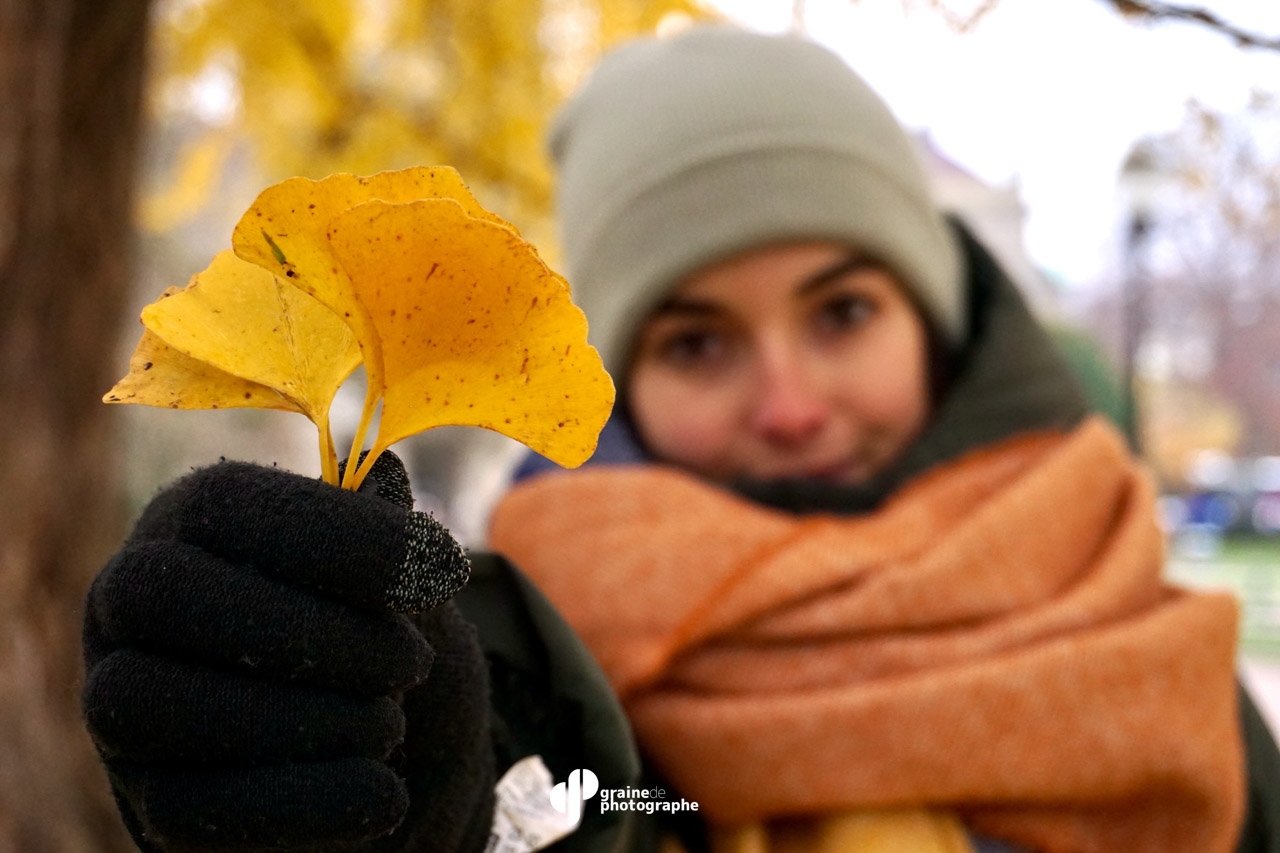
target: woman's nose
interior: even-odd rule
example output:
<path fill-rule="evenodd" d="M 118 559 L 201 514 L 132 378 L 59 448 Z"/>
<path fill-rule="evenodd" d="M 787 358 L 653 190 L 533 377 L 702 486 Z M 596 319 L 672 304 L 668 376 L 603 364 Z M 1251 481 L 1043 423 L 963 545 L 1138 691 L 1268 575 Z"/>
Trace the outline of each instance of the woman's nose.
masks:
<path fill-rule="evenodd" d="M 793 445 L 805 442 L 820 433 L 831 413 L 819 372 L 796 353 L 774 353 L 761 358 L 758 368 L 757 392 L 752 409 L 752 426 L 756 433 L 770 443 L 781 445 Z"/>

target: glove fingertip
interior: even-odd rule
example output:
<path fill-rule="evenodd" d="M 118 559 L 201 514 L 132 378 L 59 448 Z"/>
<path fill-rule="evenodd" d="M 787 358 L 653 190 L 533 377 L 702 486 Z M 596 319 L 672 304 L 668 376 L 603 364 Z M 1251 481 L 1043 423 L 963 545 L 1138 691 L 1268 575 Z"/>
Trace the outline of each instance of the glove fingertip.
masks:
<path fill-rule="evenodd" d="M 409 477 L 403 462 L 396 454 L 389 450 L 384 450 L 375 459 L 359 491 L 372 494 L 405 510 L 411 510 L 414 502 Z M 339 464 L 339 476 L 343 475 L 349 460 L 342 460 Z M 369 451 L 362 451 L 357 458 L 357 466 L 364 461 Z"/>
<path fill-rule="evenodd" d="M 405 531 L 406 555 L 403 570 L 387 591 L 388 605 L 397 612 L 415 614 L 435 607 L 451 598 L 464 587 L 470 576 L 470 563 L 461 546 L 445 527 L 428 514 L 412 511 L 408 517 Z"/>

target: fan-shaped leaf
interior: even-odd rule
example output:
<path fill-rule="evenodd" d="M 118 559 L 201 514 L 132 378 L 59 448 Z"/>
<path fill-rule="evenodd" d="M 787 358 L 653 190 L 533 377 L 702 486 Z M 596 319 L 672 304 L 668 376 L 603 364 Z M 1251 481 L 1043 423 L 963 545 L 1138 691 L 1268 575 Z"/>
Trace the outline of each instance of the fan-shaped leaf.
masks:
<path fill-rule="evenodd" d="M 266 270 L 238 259 L 230 250 L 218 254 L 208 268 L 195 276 L 187 287 L 143 308 L 142 323 L 176 350 L 230 374 L 272 388 L 317 423 L 324 418 L 339 386 L 360 362 L 359 349 L 349 328 L 324 305 Z"/>
<path fill-rule="evenodd" d="M 304 413 L 300 407 L 269 387 L 237 377 L 174 349 L 153 332 L 144 328 L 142 337 L 131 358 L 129 372 L 102 399 L 108 403 L 131 403 L 177 409 L 268 408 Z"/>
<path fill-rule="evenodd" d="M 614 389 L 596 351 L 586 343 L 586 318 L 571 301 L 568 284 L 542 262 L 534 249 L 513 230 L 489 219 L 474 218 L 454 200 L 422 200 L 399 205 L 374 200 L 357 206 L 333 220 L 329 232 L 334 253 L 347 273 L 380 338 L 385 370 L 385 394 L 375 453 L 404 437 L 440 424 L 478 425 L 513 437 L 560 464 L 574 467 L 589 458 L 613 402 Z"/>

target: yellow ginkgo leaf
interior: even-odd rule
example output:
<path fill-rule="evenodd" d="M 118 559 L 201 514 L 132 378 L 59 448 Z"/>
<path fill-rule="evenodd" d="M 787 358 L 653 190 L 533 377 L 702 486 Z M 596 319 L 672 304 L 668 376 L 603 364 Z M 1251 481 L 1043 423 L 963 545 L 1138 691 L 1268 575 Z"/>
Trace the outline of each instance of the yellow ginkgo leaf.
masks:
<path fill-rule="evenodd" d="M 218 254 L 207 269 L 195 276 L 185 289 L 170 293 L 142 310 L 143 325 L 180 353 L 231 375 L 273 390 L 314 422 L 320 431 L 322 465 L 327 474 L 337 468 L 329 428 L 329 409 L 338 388 L 362 360 L 353 330 L 322 303 L 265 269 L 241 260 L 229 249 Z"/>
<path fill-rule="evenodd" d="M 455 170 L 448 167 L 417 167 L 365 176 L 339 173 L 319 181 L 294 177 L 263 190 L 233 230 L 232 245 L 238 257 L 283 276 L 357 326 L 365 315 L 344 271 L 334 261 L 326 236 L 331 219 L 358 204 L 375 199 L 396 203 L 425 199 L 449 198 L 462 205 L 469 215 L 511 226 L 479 205 Z"/>
<path fill-rule="evenodd" d="M 276 184 L 261 192 L 233 230 L 232 244 L 237 256 L 282 276 L 332 309 L 352 327 L 363 351 L 368 387 L 363 416 L 355 438 L 353 454 L 364 440 L 364 430 L 384 385 L 382 360 L 377 334 L 345 271 L 332 255 L 327 236 L 331 220 L 356 205 L 375 199 L 396 203 L 425 199 L 453 199 L 471 216 L 512 227 L 478 203 L 454 168 L 442 167 L 417 167 L 365 176 L 339 173 L 317 181 L 297 177 Z"/>
<path fill-rule="evenodd" d="M 106 403 L 130 403 L 176 409 L 269 408 L 304 413 L 297 405 L 269 387 L 232 375 L 174 349 L 153 332 L 146 328 L 130 360 L 129 373 L 113 386 L 103 399 Z"/>
<path fill-rule="evenodd" d="M 328 232 L 334 255 L 346 271 L 380 338 L 386 378 L 379 432 L 370 457 L 401 438 L 440 424 L 477 425 L 508 435 L 564 466 L 578 466 L 590 456 L 613 403 L 614 388 L 597 352 L 587 344 L 585 316 L 571 301 L 567 281 L 549 269 L 516 231 L 488 219 L 475 218 L 458 202 L 442 199 L 396 204 L 370 200 L 333 219 Z"/>
<path fill-rule="evenodd" d="M 339 386 L 360 363 L 360 350 L 350 329 L 324 305 L 260 267 L 240 261 L 231 251 L 223 251 L 184 288 L 145 307 L 142 313 L 143 324 L 175 349 L 228 373 L 273 388 L 315 421 L 326 413 Z"/>

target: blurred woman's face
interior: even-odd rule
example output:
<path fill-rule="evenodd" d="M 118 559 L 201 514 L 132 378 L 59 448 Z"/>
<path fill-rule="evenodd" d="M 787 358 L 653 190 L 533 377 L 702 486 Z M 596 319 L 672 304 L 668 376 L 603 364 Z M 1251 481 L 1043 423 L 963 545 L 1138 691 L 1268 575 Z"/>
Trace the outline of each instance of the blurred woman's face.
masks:
<path fill-rule="evenodd" d="M 629 404 L 640 438 L 656 457 L 710 479 L 810 479 L 857 485 L 885 469 L 907 449 L 926 424 L 930 409 L 926 328 L 923 321 L 890 273 L 857 258 L 848 248 L 828 243 L 784 244 L 748 252 L 710 266 L 686 279 L 640 329 L 629 375 Z"/>

